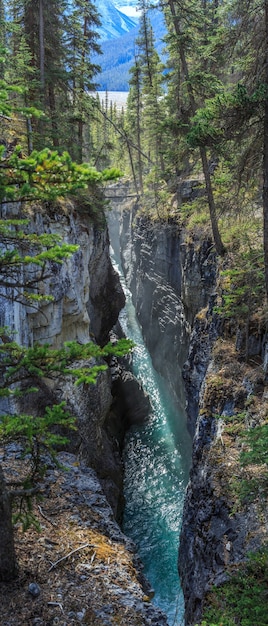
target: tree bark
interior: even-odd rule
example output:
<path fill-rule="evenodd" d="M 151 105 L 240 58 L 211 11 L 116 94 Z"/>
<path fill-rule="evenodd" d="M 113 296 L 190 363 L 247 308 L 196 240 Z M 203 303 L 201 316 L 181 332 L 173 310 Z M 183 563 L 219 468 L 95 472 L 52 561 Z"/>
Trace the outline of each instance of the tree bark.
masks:
<path fill-rule="evenodd" d="M 264 114 L 264 134 L 263 157 L 263 237 L 264 257 L 265 279 L 266 298 L 268 301 L 268 96 L 266 96 Z M 265 0 L 264 4 L 265 12 L 265 80 L 267 92 L 268 92 L 268 0 Z"/>
<path fill-rule="evenodd" d="M 60 147 L 59 146 L 59 137 L 57 121 L 57 116 L 56 107 L 55 96 L 54 85 L 50 83 L 48 90 L 49 101 L 52 132 L 53 146 L 56 148 Z"/>
<path fill-rule="evenodd" d="M 0 0 L 0 44 L 1 48 L 5 48 L 5 16 L 3 0 Z M 3 80 L 4 78 L 4 65 L 3 61 L 0 61 L 0 79 Z"/>
<path fill-rule="evenodd" d="M 40 72 L 41 94 L 43 99 L 44 99 L 45 87 L 45 55 L 44 32 L 44 23 L 43 4 L 43 0 L 39 0 L 39 43 L 40 65 Z"/>
<path fill-rule="evenodd" d="M 5 582 L 15 579 L 17 570 L 16 563 L 14 543 L 12 521 L 11 505 L 9 495 L 6 486 L 2 469 L 0 465 L 0 581 Z"/>

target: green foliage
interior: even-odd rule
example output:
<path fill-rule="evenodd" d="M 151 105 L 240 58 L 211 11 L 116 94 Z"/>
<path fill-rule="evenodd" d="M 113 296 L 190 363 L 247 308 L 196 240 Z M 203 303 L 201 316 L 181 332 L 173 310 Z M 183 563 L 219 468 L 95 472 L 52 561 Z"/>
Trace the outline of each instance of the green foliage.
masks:
<path fill-rule="evenodd" d="M 46 408 L 43 416 L 22 414 L 16 415 L 3 415 L 0 419 L 0 438 L 3 442 L 10 441 L 19 441 L 23 446 L 23 456 L 29 455 L 31 463 L 31 470 L 24 485 L 28 487 L 31 485 L 37 474 L 42 475 L 45 469 L 42 457 L 46 452 L 55 460 L 55 451 L 58 446 L 62 446 L 68 443 L 68 437 L 55 433 L 54 429 L 58 427 L 62 427 L 67 431 L 76 429 L 75 420 L 65 408 L 65 402 L 50 407 Z"/>
<path fill-rule="evenodd" d="M 236 256 L 237 267 L 232 267 L 221 272 L 222 300 L 221 306 L 217 306 L 214 310 L 228 318 L 234 317 L 239 320 L 248 320 L 252 314 L 257 312 L 263 306 L 264 292 L 264 279 L 263 256 L 258 250 L 250 249 Z"/>
<path fill-rule="evenodd" d="M 245 436 L 246 442 L 250 450 L 241 452 L 241 461 L 242 465 L 255 464 L 264 464 L 268 465 L 268 424 L 263 424 L 265 425 L 254 427 L 256 428 L 249 430 Z"/>
<path fill-rule="evenodd" d="M 53 377 L 60 374 L 73 376 L 77 384 L 85 383 L 90 384 L 95 382 L 99 373 L 108 367 L 102 363 L 98 365 L 93 364 L 91 359 L 96 359 L 100 360 L 109 356 L 123 356 L 134 346 L 133 342 L 125 339 L 121 339 L 115 344 L 110 343 L 102 348 L 93 342 L 82 344 L 75 342 L 66 342 L 62 348 L 56 349 L 52 349 L 46 344 L 36 344 L 32 347 L 28 348 L 21 346 L 14 341 L 7 341 L 5 329 L 2 329 L 1 338 L 5 340 L 0 346 L 0 371 L 2 375 L 1 389 L 5 391 L 5 396 L 10 396 L 14 395 L 13 383 L 17 383 L 21 380 L 31 380 L 32 377 L 43 378 Z M 88 365 L 81 368 L 72 368 L 73 361 L 88 361 Z M 25 387 L 22 392 L 25 393 Z"/>
<path fill-rule="evenodd" d="M 13 398 L 20 398 L 38 391 L 42 379 L 54 379 L 61 375 L 72 377 L 76 385 L 88 385 L 96 383 L 99 373 L 107 370 L 107 365 L 102 359 L 112 356 L 123 356 L 134 346 L 133 341 L 123 339 L 114 344 L 110 343 L 101 348 L 96 344 L 92 342 L 82 345 L 75 342 L 66 342 L 62 348 L 53 349 L 46 345 L 35 345 L 29 348 L 21 346 L 7 337 L 8 329 L 3 327 L 0 331 L 0 336 L 3 342 L 0 346 L 0 397 Z M 67 410 L 64 402 L 57 405 L 47 406 L 43 415 L 17 413 L 0 416 L 0 439 L 4 442 L 8 440 L 22 442 L 24 455 L 29 455 L 31 460 L 31 471 L 27 478 L 29 484 L 43 471 L 42 455 L 46 452 L 54 458 L 57 447 L 64 445 L 68 442 L 68 438 L 55 432 L 55 428 L 64 428 L 67 432 L 71 429 L 75 429 L 75 419 Z M 31 386 L 34 380 L 35 386 Z"/>
<path fill-rule="evenodd" d="M 244 499 L 248 500 L 257 495 L 262 498 L 268 496 L 268 424 L 259 425 L 243 434 L 243 440 L 246 447 L 240 454 L 240 461 L 242 466 L 246 467 L 249 465 L 258 465 L 258 478 L 244 481 L 242 495 Z"/>
<path fill-rule="evenodd" d="M 30 527 L 34 527 L 38 532 L 42 529 L 41 528 L 40 524 L 33 511 L 33 501 L 31 497 L 23 496 L 25 497 L 21 499 L 17 509 L 13 514 L 12 517 L 13 524 L 21 524 L 23 532 L 26 532 Z"/>
<path fill-rule="evenodd" d="M 68 194 L 75 194 L 78 189 L 85 189 L 90 185 L 117 179 L 122 174 L 119 170 L 114 168 L 100 172 L 86 164 L 78 164 L 72 161 L 70 156 L 66 151 L 60 156 L 57 151 L 52 151 L 44 148 L 41 152 L 33 151 L 29 157 L 20 157 L 22 147 L 18 146 L 9 157 L 2 157 L 0 164 L 0 202 L 7 201 L 15 201 L 54 200 L 60 196 L 65 196 Z"/>
<path fill-rule="evenodd" d="M 192 120 L 192 124 L 190 130 L 187 135 L 187 140 L 190 147 L 193 148 L 201 146 L 212 146 L 223 137 L 223 129 L 215 122 L 218 116 L 218 110 L 220 99 L 218 95 L 216 98 L 206 102 L 206 106 L 198 110 Z"/>
<path fill-rule="evenodd" d="M 50 272 L 49 270 L 51 263 L 61 264 L 78 250 L 79 246 L 65 243 L 61 243 L 61 239 L 58 235 L 45 233 L 41 235 L 27 232 L 29 220 L 23 219 L 0 219 L 0 238 L 2 245 L 2 250 L 0 254 L 0 295 L 5 298 L 9 297 L 7 288 L 13 289 L 13 299 L 21 302 L 25 304 L 32 304 L 40 302 L 48 302 L 54 299 L 48 293 L 42 294 L 37 291 L 38 283 L 49 277 Z M 27 278 L 24 274 L 27 267 Z M 24 271 L 23 276 L 21 272 L 22 268 Z"/>
<path fill-rule="evenodd" d="M 208 608 L 204 611 L 204 620 L 201 625 L 203 626 L 268 626 L 267 601 L 268 571 L 268 547 L 264 547 L 255 554 L 250 554 L 247 562 L 239 566 L 238 571 L 233 575 L 231 575 L 230 580 L 219 588 L 215 588 L 207 597 Z"/>
<path fill-rule="evenodd" d="M 213 98 L 207 99 L 203 107 L 200 107 L 191 121 L 191 127 L 188 133 L 187 138 L 190 147 L 194 148 L 200 146 L 215 146 L 219 147 L 219 143 L 227 139 L 231 139 L 239 133 L 241 129 L 241 124 L 245 122 L 262 111 L 266 100 L 268 87 L 263 83 L 258 84 L 251 94 L 245 85 L 238 83 L 232 91 L 230 90 L 223 92 L 223 86 L 219 86 L 222 93 L 217 93 Z"/>

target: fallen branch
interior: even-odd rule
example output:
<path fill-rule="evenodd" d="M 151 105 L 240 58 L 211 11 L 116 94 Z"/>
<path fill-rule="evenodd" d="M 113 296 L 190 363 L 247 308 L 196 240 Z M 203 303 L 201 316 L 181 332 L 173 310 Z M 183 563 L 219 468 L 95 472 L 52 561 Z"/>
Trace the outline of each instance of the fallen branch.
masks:
<path fill-rule="evenodd" d="M 66 555 L 61 558 L 51 565 L 51 566 L 48 571 L 49 572 L 55 568 L 61 562 L 65 560 L 75 553 L 85 548 L 90 546 L 89 542 L 73 550 Z"/>
<path fill-rule="evenodd" d="M 58 526 L 57 523 L 54 522 L 47 517 L 43 512 L 40 505 L 38 505 L 38 508 L 41 516 L 48 522 L 53 526 L 56 527 Z"/>

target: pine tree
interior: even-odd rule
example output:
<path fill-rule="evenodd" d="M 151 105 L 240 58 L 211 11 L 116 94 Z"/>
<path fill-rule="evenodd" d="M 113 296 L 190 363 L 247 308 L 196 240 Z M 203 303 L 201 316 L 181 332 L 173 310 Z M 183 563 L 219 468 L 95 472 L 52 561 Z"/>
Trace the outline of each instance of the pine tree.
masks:
<path fill-rule="evenodd" d="M 98 13 L 93 3 L 88 0 L 74 0 L 72 4 L 72 10 L 66 23 L 65 44 L 67 52 L 66 57 L 66 62 L 69 69 L 69 85 L 71 89 L 71 97 L 69 103 L 69 107 L 71 111 L 70 121 L 75 134 L 73 145 L 70 149 L 72 155 L 78 162 L 82 162 L 85 155 L 84 127 L 87 122 L 89 126 L 93 105 L 91 101 L 90 92 L 95 91 L 95 76 L 99 67 L 92 63 L 91 59 L 92 53 L 100 53 L 100 48 L 97 42 L 98 38 L 97 27 L 100 23 Z"/>
<path fill-rule="evenodd" d="M 187 56 L 189 52 L 188 25 L 184 32 L 184 18 L 187 17 L 186 24 L 189 18 L 193 29 L 197 19 L 203 17 L 202 7 L 195 4 L 193 9 L 186 6 L 182 9 L 175 4 L 172 0 L 168 0 L 164 10 L 169 12 L 167 23 L 169 29 L 172 23 L 174 43 L 177 47 L 181 65 L 181 70 L 188 100 L 189 113 L 191 117 L 195 116 L 199 103 L 200 105 L 199 97 L 195 94 L 194 83 Z M 206 147 L 200 144 L 199 150 L 206 187 L 207 198 L 209 207 L 211 224 L 216 250 L 219 255 L 223 255 L 225 251 L 219 230 L 217 214 L 209 165 Z M 205 34 L 202 32 L 203 40 Z"/>
<path fill-rule="evenodd" d="M 5 39 L 5 11 L 4 0 L 0 0 L 0 54 L 2 57 L 2 53 L 5 47 L 6 42 Z M 0 80 L 4 80 L 4 70 L 2 58 L 0 56 Z"/>
<path fill-rule="evenodd" d="M 143 194 L 144 162 L 142 158 L 143 121 L 142 85 L 142 73 L 141 64 L 139 59 L 136 55 L 135 61 L 135 65 L 131 68 L 130 73 L 131 75 L 129 83 L 130 87 L 127 105 L 126 122 L 126 132 L 138 149 L 132 152 L 134 179 L 138 178 L 138 188 L 140 193 Z"/>
<path fill-rule="evenodd" d="M 140 7 L 142 11 L 140 19 L 140 26 L 139 35 L 136 42 L 141 73 L 142 106 L 143 120 L 143 145 L 147 148 L 150 158 L 155 162 L 160 175 L 164 173 L 164 165 L 162 149 L 162 124 L 164 115 L 161 105 L 163 101 L 162 78 L 162 68 L 159 57 L 155 49 L 154 35 L 148 13 L 147 0 L 141 0 Z"/>
<path fill-rule="evenodd" d="M 265 44 L 264 57 L 265 61 L 264 80 L 265 90 L 266 96 L 264 104 L 264 132 L 263 155 L 263 236 L 264 258 L 265 276 L 266 294 L 266 298 L 268 302 L 268 1 L 266 0 L 264 2 L 265 30 Z"/>

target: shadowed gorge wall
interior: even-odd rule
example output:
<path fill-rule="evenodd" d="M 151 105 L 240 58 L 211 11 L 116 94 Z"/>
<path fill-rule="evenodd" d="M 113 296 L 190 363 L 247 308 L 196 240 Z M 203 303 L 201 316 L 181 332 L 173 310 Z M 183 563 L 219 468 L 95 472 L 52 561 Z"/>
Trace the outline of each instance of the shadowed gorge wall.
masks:
<path fill-rule="evenodd" d="M 260 548 L 267 535 L 267 514 L 256 498 L 250 503 L 239 498 L 239 485 L 246 475 L 239 462 L 241 443 L 227 428 L 232 415 L 245 415 L 245 427 L 256 424 L 267 409 L 267 393 L 265 389 L 265 338 L 254 328 L 249 332 L 248 343 L 253 362 L 246 364 L 239 344 L 241 332 L 235 333 L 225 320 L 214 312 L 217 295 L 217 264 L 211 241 L 190 237 L 174 223 L 153 222 L 140 212 L 138 205 L 119 202 L 114 198 L 113 203 L 114 210 L 109 221 L 113 241 L 120 240 L 122 262 L 128 287 L 131 291 L 138 318 L 155 367 L 168 382 L 169 388 L 178 401 L 186 406 L 188 428 L 193 438 L 192 466 L 185 501 L 178 562 L 185 601 L 185 626 L 194 626 L 201 621 L 206 595 L 213 585 L 221 585 L 228 577 L 228 567 L 239 566 L 246 558 L 248 552 Z M 254 356 L 264 360 L 264 367 L 256 368 Z M 256 403 L 255 412 L 248 408 L 252 397 Z"/>

